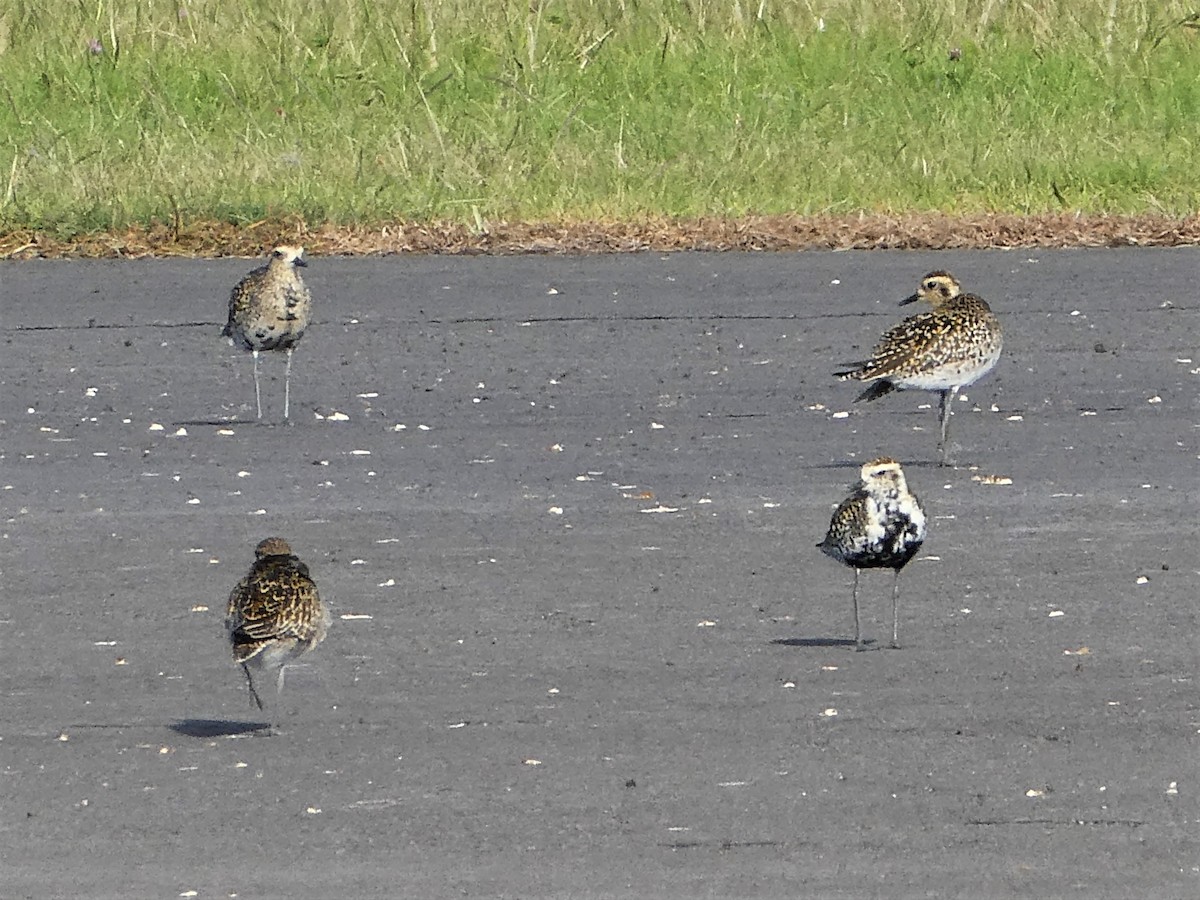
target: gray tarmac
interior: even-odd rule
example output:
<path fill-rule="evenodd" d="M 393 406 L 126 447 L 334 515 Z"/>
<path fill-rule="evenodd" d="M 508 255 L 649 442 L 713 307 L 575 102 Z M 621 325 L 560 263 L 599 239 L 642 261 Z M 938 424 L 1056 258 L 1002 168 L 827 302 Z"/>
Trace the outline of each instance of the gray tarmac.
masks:
<path fill-rule="evenodd" d="M 1200 250 L 313 259 L 307 271 L 316 321 L 294 357 L 291 425 L 281 424 L 283 358 L 263 358 L 265 422 L 255 423 L 251 359 L 219 338 L 229 287 L 256 263 L 247 260 L 0 262 L 0 847 L 0 897 L 412 898 L 1187 897 L 1200 896 L 1200 794 L 1197 602 L 1200 597 Z M 927 270 L 945 267 L 993 303 L 1007 330 L 1000 366 L 954 407 L 955 468 L 936 466 L 936 397 L 911 392 L 852 407 L 857 388 L 830 377 L 836 364 L 862 357 Z M 932 520 L 927 544 L 902 575 L 900 651 L 853 652 L 849 571 L 814 549 L 861 462 L 883 453 L 901 459 Z M 290 674 L 269 734 L 224 641 L 223 604 L 261 537 L 283 535 L 309 564 L 335 619 L 327 641 Z M 890 573 L 863 575 L 866 634 L 888 635 Z"/>

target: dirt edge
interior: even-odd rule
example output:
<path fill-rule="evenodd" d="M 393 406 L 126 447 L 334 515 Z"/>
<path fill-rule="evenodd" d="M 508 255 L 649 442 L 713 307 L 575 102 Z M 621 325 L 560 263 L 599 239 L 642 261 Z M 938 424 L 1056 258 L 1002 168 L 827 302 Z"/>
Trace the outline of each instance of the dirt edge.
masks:
<path fill-rule="evenodd" d="M 1164 247 L 1200 244 L 1200 214 L 1179 218 L 1154 215 L 1112 216 L 1073 213 L 1028 215 L 982 214 L 963 216 L 918 213 L 901 215 L 785 216 L 683 219 L 649 218 L 633 221 L 540 222 L 484 222 L 477 225 L 398 221 L 365 225 L 312 225 L 299 218 L 281 218 L 240 225 L 224 223 L 161 223 L 119 232 L 56 237 L 43 232 L 14 230 L 0 234 L 0 259 L 189 257 L 256 256 L 280 242 L 303 243 L 310 255 L 379 255 L 403 253 L 498 255 L 619 253 L 649 251 L 777 251 L 866 249 L 921 250 L 999 248 Z"/>

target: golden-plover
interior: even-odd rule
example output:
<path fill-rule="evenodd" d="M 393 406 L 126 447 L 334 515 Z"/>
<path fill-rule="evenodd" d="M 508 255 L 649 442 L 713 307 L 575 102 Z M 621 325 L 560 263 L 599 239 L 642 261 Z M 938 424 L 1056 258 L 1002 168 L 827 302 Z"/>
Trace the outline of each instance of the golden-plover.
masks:
<path fill-rule="evenodd" d="M 324 638 L 331 623 L 330 613 L 320 598 L 307 566 L 293 554 L 288 543 L 281 538 L 271 537 L 260 541 L 255 550 L 256 559 L 249 572 L 236 586 L 229 597 L 225 624 L 232 646 L 233 660 L 243 666 L 252 699 L 261 711 L 265 706 L 256 685 L 256 678 L 267 672 L 276 673 L 276 694 L 282 693 L 285 665 L 315 648 Z"/>
<path fill-rule="evenodd" d="M 947 438 L 952 402 L 959 389 L 976 382 L 994 368 L 1002 352 L 1003 338 L 1001 325 L 985 300 L 973 294 L 963 293 L 959 284 L 947 271 L 934 271 L 924 276 L 917 291 L 901 301 L 901 306 L 921 299 L 929 302 L 934 309 L 905 319 L 881 336 L 868 360 L 848 364 L 846 369 L 834 373 L 843 380 L 851 379 L 873 383 L 854 402 L 874 400 L 896 389 L 914 389 L 938 392 L 940 399 L 940 438 L 938 446 L 941 464 L 948 465 Z"/>
<path fill-rule="evenodd" d="M 309 323 L 312 296 L 296 268 L 306 266 L 302 247 L 284 245 L 275 248 L 267 264 L 251 271 L 233 289 L 229 300 L 228 319 L 222 334 L 237 346 L 252 352 L 254 360 L 254 373 L 257 415 L 261 420 L 262 412 L 258 362 L 260 351 L 286 351 L 286 358 L 284 419 L 289 417 L 291 359 L 294 347 L 301 339 Z"/>
<path fill-rule="evenodd" d="M 829 556 L 854 568 L 853 602 L 856 650 L 865 649 L 861 634 L 858 598 L 859 574 L 863 568 L 890 568 L 894 570 L 892 648 L 898 648 L 898 613 L 899 573 L 921 547 L 926 535 L 926 517 L 917 497 L 909 490 L 900 464 L 891 458 L 880 457 L 861 466 L 861 481 L 833 514 L 827 534 L 817 547 Z"/>

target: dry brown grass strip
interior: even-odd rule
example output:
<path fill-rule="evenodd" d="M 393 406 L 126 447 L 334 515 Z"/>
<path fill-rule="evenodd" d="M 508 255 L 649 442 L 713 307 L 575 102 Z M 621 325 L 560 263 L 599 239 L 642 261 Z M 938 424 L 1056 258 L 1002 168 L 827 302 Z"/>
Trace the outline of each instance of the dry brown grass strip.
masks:
<path fill-rule="evenodd" d="M 482 230 L 458 223 L 419 223 L 399 221 L 367 226 L 310 225 L 299 219 L 278 219 L 241 226 L 213 222 L 194 224 L 178 230 L 165 224 L 60 240 L 41 233 L 15 231 L 0 235 L 0 258 L 104 258 L 257 256 L 281 242 L 301 242 L 311 255 L 373 255 L 403 253 L 504 255 L 536 253 L 555 254 L 615 253 L 645 251 L 770 251 L 872 249 L 932 250 L 994 248 L 1043 248 L 1194 245 L 1200 242 L 1200 215 L 1179 219 L 1150 215 L 1122 217 L 1076 214 L 950 216 L 942 214 L 862 215 L 838 216 L 769 216 L 734 219 L 647 219 L 633 222 L 487 223 Z"/>

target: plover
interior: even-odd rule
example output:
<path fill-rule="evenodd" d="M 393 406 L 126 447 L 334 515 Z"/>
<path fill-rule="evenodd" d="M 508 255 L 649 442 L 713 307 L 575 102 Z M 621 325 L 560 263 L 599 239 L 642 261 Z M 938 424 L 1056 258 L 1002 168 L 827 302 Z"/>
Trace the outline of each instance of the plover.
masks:
<path fill-rule="evenodd" d="M 822 542 L 815 545 L 829 556 L 855 569 L 853 599 L 856 650 L 865 649 L 861 634 L 858 598 L 859 573 L 863 568 L 890 568 L 894 570 L 892 648 L 898 648 L 898 611 L 899 573 L 920 548 L 926 536 L 926 517 L 917 497 L 909 490 L 900 464 L 891 458 L 880 457 L 861 466 L 861 481 L 833 514 L 827 534 Z"/>
<path fill-rule="evenodd" d="M 854 402 L 874 400 L 896 389 L 917 389 L 937 392 L 940 397 L 940 463 L 948 465 L 947 438 L 952 402 L 958 390 L 979 380 L 994 368 L 1001 354 L 1003 339 L 1001 324 L 985 300 L 973 294 L 963 293 L 959 284 L 947 271 L 934 271 L 924 276 L 917 291 L 900 302 L 902 306 L 922 299 L 930 303 L 934 310 L 906 318 L 881 336 L 868 360 L 848 364 L 846 369 L 834 373 L 843 380 L 851 379 L 873 383 Z"/>
<path fill-rule="evenodd" d="M 293 660 L 315 648 L 324 638 L 331 623 L 330 613 L 320 598 L 307 566 L 293 554 L 288 543 L 281 538 L 271 537 L 260 541 L 255 550 L 256 559 L 249 572 L 236 586 L 229 597 L 225 624 L 232 646 L 233 660 L 243 666 L 252 699 L 261 711 L 265 706 L 256 686 L 256 678 L 264 672 L 276 672 L 276 694 L 282 693 L 284 678 L 284 667 Z"/>
<path fill-rule="evenodd" d="M 289 417 L 291 359 L 294 347 L 301 339 L 309 323 L 311 308 L 311 295 L 296 268 L 306 266 L 302 247 L 283 245 L 274 249 L 267 264 L 251 271 L 233 289 L 229 300 L 228 319 L 222 334 L 237 346 L 253 352 L 257 418 L 262 419 L 258 361 L 260 351 L 286 351 L 286 358 L 284 419 Z"/>

